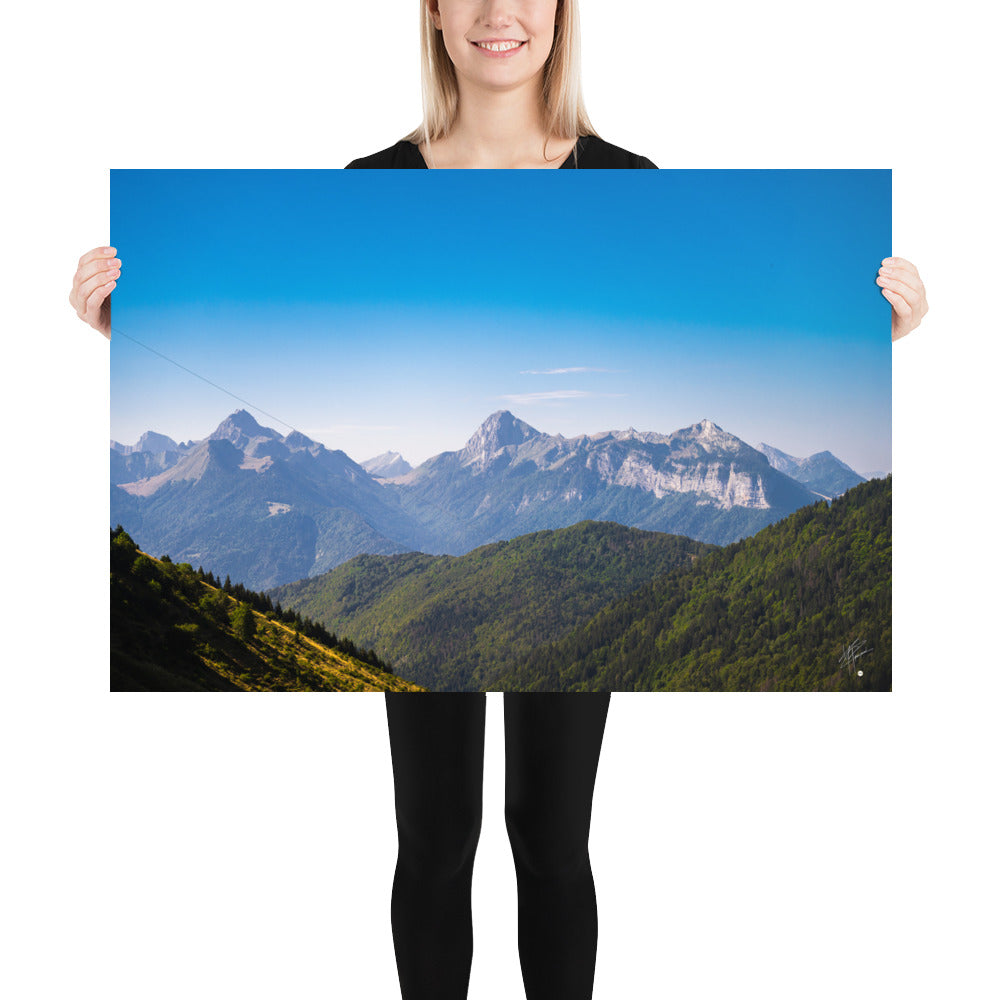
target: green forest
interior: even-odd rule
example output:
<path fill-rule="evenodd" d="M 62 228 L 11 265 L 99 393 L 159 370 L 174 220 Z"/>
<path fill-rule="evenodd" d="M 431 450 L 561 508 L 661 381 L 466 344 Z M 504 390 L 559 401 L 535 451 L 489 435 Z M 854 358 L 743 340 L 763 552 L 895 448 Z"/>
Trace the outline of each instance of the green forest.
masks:
<path fill-rule="evenodd" d="M 323 575 L 269 590 L 268 594 L 373 647 L 392 660 L 399 673 L 431 690 L 503 690 L 507 672 L 524 654 L 563 635 L 608 605 L 678 566 L 685 566 L 713 551 L 713 546 L 683 537 L 625 527 L 614 523 L 586 521 L 568 528 L 538 532 L 484 546 L 462 556 L 433 556 L 417 553 L 394 556 L 359 556 Z"/>
<path fill-rule="evenodd" d="M 349 691 L 420 690 L 398 676 L 373 650 L 360 648 L 298 612 L 284 609 L 269 597 L 192 567 L 189 563 L 174 563 L 167 554 L 157 559 L 140 550 L 119 524 L 110 535 L 111 634 L 110 681 L 111 691 L 206 691 L 210 690 Z"/>
<path fill-rule="evenodd" d="M 279 587 L 268 593 L 381 651 L 403 674 L 431 690 L 714 690 L 891 690 L 891 478 L 862 483 L 831 503 L 819 501 L 741 541 L 722 548 L 600 521 L 522 536 L 457 557 L 420 555 L 360 556 L 322 576 Z"/>
<path fill-rule="evenodd" d="M 891 690 L 891 478 L 864 482 L 833 501 L 819 501 L 743 540 L 721 548 L 678 536 L 591 521 L 487 545 L 459 557 L 407 553 L 393 556 L 362 555 L 325 574 L 259 593 L 163 555 L 158 560 L 140 551 L 120 525 L 111 534 L 111 690 L 495 690 L 552 691 Z"/>
<path fill-rule="evenodd" d="M 891 478 L 862 483 L 830 503 L 818 502 L 755 534 L 664 576 L 609 607 L 560 640 L 529 654 L 503 678 L 506 690 L 635 690 L 639 691 L 798 690 L 891 690 Z"/>

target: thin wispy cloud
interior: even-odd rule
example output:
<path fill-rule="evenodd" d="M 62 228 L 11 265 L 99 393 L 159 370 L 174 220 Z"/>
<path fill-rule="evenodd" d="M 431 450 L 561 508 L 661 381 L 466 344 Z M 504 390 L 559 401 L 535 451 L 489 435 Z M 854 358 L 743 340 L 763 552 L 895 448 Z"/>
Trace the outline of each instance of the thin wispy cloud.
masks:
<path fill-rule="evenodd" d="M 518 374 L 527 375 L 553 375 L 570 374 L 593 373 L 608 373 L 619 372 L 623 370 L 581 366 L 568 367 L 539 370 L 523 370 Z"/>
<path fill-rule="evenodd" d="M 601 393 L 578 390 L 555 390 L 553 391 L 504 395 L 499 398 L 515 404 L 523 405 L 541 402 L 567 400 L 574 400 L 588 398 L 618 398 L 626 395 L 619 393 Z"/>

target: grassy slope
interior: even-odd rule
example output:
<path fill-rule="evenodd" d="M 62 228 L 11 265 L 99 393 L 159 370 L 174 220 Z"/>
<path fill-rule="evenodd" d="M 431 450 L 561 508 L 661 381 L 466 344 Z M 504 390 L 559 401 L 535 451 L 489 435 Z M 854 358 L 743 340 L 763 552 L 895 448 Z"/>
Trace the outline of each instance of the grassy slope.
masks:
<path fill-rule="evenodd" d="M 239 601 L 200 579 L 188 565 L 161 561 L 139 551 L 125 534 L 126 542 L 112 543 L 111 574 L 111 690 L 202 691 L 213 690 L 344 691 L 419 690 L 414 684 L 298 633 L 291 626 L 245 606 L 254 623 L 254 635 L 246 640 L 239 638 L 231 620 Z"/>

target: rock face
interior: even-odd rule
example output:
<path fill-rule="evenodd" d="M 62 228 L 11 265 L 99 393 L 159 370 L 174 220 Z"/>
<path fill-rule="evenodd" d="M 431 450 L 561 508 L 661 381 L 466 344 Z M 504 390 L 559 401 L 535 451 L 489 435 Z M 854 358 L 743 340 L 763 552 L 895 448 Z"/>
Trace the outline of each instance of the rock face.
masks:
<path fill-rule="evenodd" d="M 319 574 L 361 553 L 388 554 L 410 550 L 458 555 L 483 544 L 540 530 L 567 527 L 584 520 L 608 521 L 722 544 L 741 538 L 817 499 L 814 491 L 773 466 L 765 455 L 707 419 L 668 435 L 631 429 L 570 438 L 542 433 L 505 410 L 492 414 L 457 452 L 441 453 L 413 470 L 393 451 L 359 465 L 341 451 L 328 449 L 297 431 L 283 436 L 240 409 L 226 418 L 207 438 L 166 451 L 112 451 L 111 524 L 121 523 L 143 549 L 207 568 L 258 589 Z M 167 438 L 143 435 L 158 447 Z"/>

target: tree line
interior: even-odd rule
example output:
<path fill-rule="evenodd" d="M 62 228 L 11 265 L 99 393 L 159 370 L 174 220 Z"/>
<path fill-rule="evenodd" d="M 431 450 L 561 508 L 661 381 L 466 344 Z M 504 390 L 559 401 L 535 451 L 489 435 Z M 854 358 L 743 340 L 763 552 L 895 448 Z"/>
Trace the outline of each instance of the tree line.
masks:
<path fill-rule="evenodd" d="M 304 636 L 334 651 L 342 653 L 384 672 L 393 673 L 392 667 L 380 657 L 374 649 L 358 647 L 352 640 L 340 638 L 320 622 L 293 609 L 285 609 L 268 595 L 250 589 L 240 582 L 233 583 L 228 574 L 223 582 L 216 575 L 200 566 L 196 569 L 188 562 L 174 563 L 168 554 L 159 556 L 161 573 L 154 579 L 156 563 L 141 551 L 120 523 L 110 533 L 112 584 L 116 573 L 131 574 L 152 584 L 154 592 L 159 592 L 163 579 L 198 605 L 201 610 L 217 620 L 227 617 L 236 634 L 246 642 L 252 639 L 256 629 L 252 610 L 269 619 L 289 626 L 298 635 Z M 237 602 L 235 609 L 219 595 L 223 593 Z M 214 588 L 214 592 L 205 593 L 202 584 Z"/>

